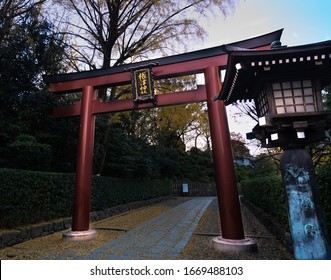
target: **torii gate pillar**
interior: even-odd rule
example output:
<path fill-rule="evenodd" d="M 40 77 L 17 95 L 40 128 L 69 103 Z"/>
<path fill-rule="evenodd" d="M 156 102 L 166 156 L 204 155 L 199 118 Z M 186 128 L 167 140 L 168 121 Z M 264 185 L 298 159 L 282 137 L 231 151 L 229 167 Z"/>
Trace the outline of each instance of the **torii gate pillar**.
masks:
<path fill-rule="evenodd" d="M 81 111 L 80 120 L 79 139 L 77 160 L 76 167 L 76 173 L 73 214 L 72 221 L 72 230 L 67 232 L 63 233 L 63 239 L 74 241 L 86 241 L 95 239 L 97 235 L 97 231 L 89 228 L 90 203 L 91 197 L 92 175 L 93 153 L 95 121 L 95 116 L 93 113 L 93 102 L 96 98 L 95 90 L 93 86 L 85 86 L 82 92 Z"/>
<path fill-rule="evenodd" d="M 233 156 L 231 147 L 229 130 L 224 102 L 215 102 L 211 99 L 221 90 L 220 72 L 218 67 L 211 67 L 205 69 L 204 73 L 207 95 L 207 101 L 213 156 L 215 168 L 215 177 L 217 188 L 218 200 L 222 233 L 220 236 L 213 239 L 214 246 L 221 251 L 255 251 L 257 248 L 256 241 L 244 237 L 244 233 L 239 198 L 238 194 Z"/>

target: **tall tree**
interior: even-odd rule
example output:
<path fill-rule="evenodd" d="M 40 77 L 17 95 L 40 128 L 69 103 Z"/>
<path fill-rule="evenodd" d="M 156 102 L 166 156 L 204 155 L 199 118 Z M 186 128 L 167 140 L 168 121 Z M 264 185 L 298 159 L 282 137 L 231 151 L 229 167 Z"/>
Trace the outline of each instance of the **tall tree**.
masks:
<path fill-rule="evenodd" d="M 219 11 L 224 14 L 231 7 L 234 0 L 187 0 L 183 1 L 163 0 L 59 0 L 53 0 L 63 8 L 66 15 L 62 22 L 66 27 L 64 32 L 70 40 L 70 45 L 74 53 L 74 60 L 72 64 L 78 71 L 86 66 L 90 69 L 104 68 L 138 60 L 142 58 L 150 57 L 153 53 L 162 54 L 167 54 L 178 51 L 179 46 L 185 46 L 185 39 L 202 38 L 205 30 L 200 26 L 198 19 L 209 11 Z M 108 96 L 101 91 L 99 97 L 105 99 L 115 97 L 115 92 Z"/>
<path fill-rule="evenodd" d="M 52 114 L 52 108 L 55 102 L 42 83 L 41 75 L 47 73 L 56 73 L 64 71 L 62 62 L 63 58 L 64 48 L 61 44 L 62 38 L 53 34 L 51 24 L 40 17 L 40 7 L 32 4 L 38 1 L 18 1 L 21 8 L 26 7 L 25 12 L 19 14 L 19 18 L 15 18 L 15 22 L 6 31 L 6 35 L 0 42 L 0 153 L 0 166 L 23 168 L 43 168 L 51 163 L 52 155 L 52 147 L 58 136 Z M 57 140 L 58 146 L 63 145 L 63 140 Z M 28 6 L 27 2 L 33 6 Z"/>
<path fill-rule="evenodd" d="M 311 155 L 313 160 L 314 166 L 322 165 L 331 160 L 331 131 L 330 129 L 326 132 L 326 136 L 323 140 L 316 144 L 309 145 L 307 148 L 308 151 Z M 322 91 L 323 103 L 325 109 L 329 111 L 331 111 L 331 85 L 327 85 Z"/>
<path fill-rule="evenodd" d="M 249 150 L 245 145 L 245 141 L 241 134 L 232 132 L 231 135 L 231 143 L 233 154 L 234 159 L 237 160 L 241 160 L 246 158 L 249 157 Z"/>
<path fill-rule="evenodd" d="M 42 5 L 46 0 L 2 0 L 0 3 L 0 42 L 9 34 L 13 26 L 18 23 L 23 16 L 27 13 L 34 9 L 38 6 Z"/>
<path fill-rule="evenodd" d="M 193 136 L 194 142 L 194 147 L 198 149 L 198 144 L 205 143 L 204 148 L 206 150 L 210 152 L 211 152 L 211 137 L 210 132 L 209 121 L 206 103 L 202 103 L 198 104 L 200 108 L 197 111 L 197 118 L 195 122 L 193 124 L 193 130 L 192 130 L 194 137 Z"/>

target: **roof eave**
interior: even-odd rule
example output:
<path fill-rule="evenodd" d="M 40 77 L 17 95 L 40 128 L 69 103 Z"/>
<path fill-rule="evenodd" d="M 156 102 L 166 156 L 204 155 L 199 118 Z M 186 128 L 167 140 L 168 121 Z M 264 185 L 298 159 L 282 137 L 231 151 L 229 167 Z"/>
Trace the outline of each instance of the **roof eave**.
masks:
<path fill-rule="evenodd" d="M 323 52 L 326 50 L 330 50 L 330 54 L 326 54 L 331 56 L 331 40 L 326 41 L 310 44 L 283 48 L 279 48 L 268 50 L 234 50 L 229 52 L 228 61 L 225 78 L 220 93 L 213 100 L 224 100 L 226 105 L 233 103 L 231 100 L 232 90 L 235 86 L 236 80 L 237 80 L 236 75 L 238 75 L 236 68 L 236 64 L 254 60 L 256 58 L 261 61 L 267 60 L 271 58 L 274 60 L 278 57 L 286 58 L 293 56 L 291 55 L 303 56 L 313 52 L 316 53 Z"/>

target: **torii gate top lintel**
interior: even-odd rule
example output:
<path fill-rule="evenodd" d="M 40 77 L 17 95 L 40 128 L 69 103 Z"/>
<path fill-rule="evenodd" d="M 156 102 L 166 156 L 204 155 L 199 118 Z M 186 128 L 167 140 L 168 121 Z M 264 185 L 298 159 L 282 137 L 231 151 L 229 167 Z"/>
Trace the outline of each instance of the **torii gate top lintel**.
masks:
<path fill-rule="evenodd" d="M 191 52 L 139 62 L 101 69 L 63 74 L 53 75 L 44 75 L 43 79 L 46 84 L 49 84 L 52 92 L 65 93 L 80 90 L 87 85 L 98 87 L 129 83 L 130 78 L 130 74 L 126 69 L 142 66 L 148 64 L 157 64 L 153 70 L 155 79 L 159 79 L 163 78 L 189 74 L 202 73 L 205 67 L 211 65 L 221 67 L 225 67 L 227 62 L 227 55 L 222 46 L 219 46 Z M 266 34 L 228 44 L 235 47 L 254 49 L 269 48 L 270 44 L 274 41 L 280 40 L 283 30 L 282 29 Z M 108 76 L 112 76 L 111 80 Z"/>

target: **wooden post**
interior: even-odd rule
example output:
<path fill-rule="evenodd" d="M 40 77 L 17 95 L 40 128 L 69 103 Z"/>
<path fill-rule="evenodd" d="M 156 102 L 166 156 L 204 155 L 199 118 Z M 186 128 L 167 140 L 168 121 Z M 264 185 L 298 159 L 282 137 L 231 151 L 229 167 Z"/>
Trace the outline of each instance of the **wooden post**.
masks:
<path fill-rule="evenodd" d="M 221 88 L 220 73 L 218 67 L 211 66 L 205 69 L 205 81 L 207 93 L 207 101 L 211 135 L 213 156 L 215 168 L 217 190 L 221 224 L 222 236 L 214 239 L 217 248 L 223 251 L 252 251 L 256 250 L 256 242 L 251 240 L 245 239 L 242 220 L 240 204 L 237 187 L 235 170 L 230 139 L 230 136 L 225 106 L 223 101 L 213 101 L 212 98 L 218 94 Z"/>
<path fill-rule="evenodd" d="M 72 231 L 64 233 L 63 238 L 71 240 L 90 240 L 96 237 L 96 230 L 89 230 L 90 205 L 91 197 L 92 175 L 93 151 L 95 117 L 93 114 L 93 101 L 95 98 L 95 89 L 91 86 L 87 86 L 83 88 L 81 107 L 81 112 L 79 136 L 79 143 L 77 160 L 76 171 L 76 177 L 74 201 L 74 206 L 72 224 Z"/>

